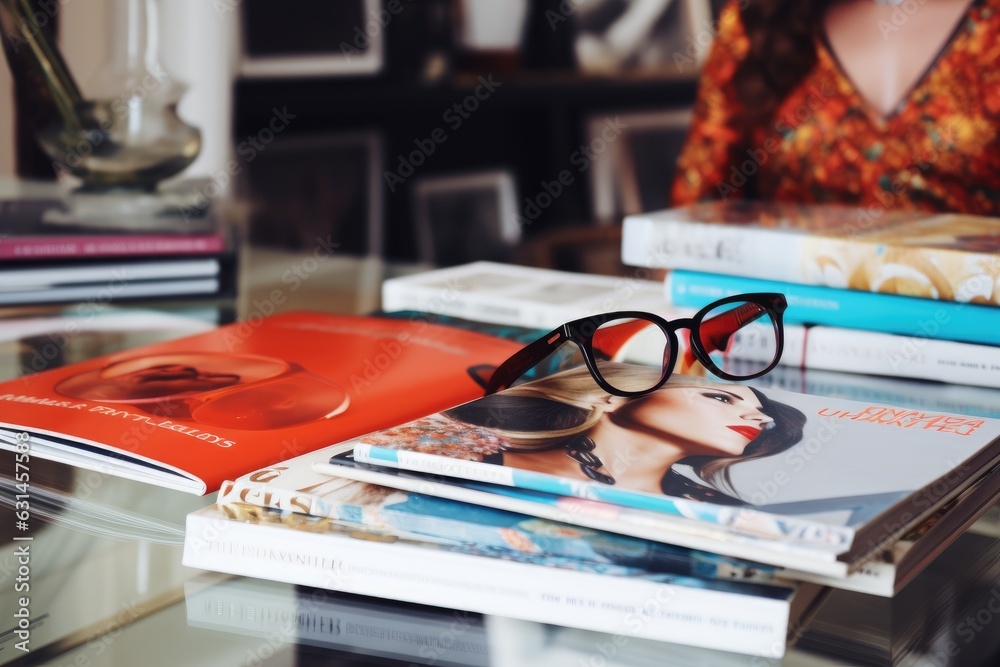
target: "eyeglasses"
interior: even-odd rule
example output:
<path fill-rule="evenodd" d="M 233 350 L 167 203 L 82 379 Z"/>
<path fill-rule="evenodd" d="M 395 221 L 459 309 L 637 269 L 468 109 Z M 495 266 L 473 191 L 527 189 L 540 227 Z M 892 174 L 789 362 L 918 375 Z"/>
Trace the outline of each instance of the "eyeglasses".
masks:
<path fill-rule="evenodd" d="M 677 331 L 684 328 L 690 331 L 684 353 L 690 362 L 696 360 L 714 375 L 727 380 L 751 379 L 770 371 L 779 361 L 783 348 L 782 314 L 788 306 L 785 297 L 778 293 L 752 293 L 731 296 L 706 305 L 692 317 L 669 321 L 655 314 L 635 311 L 620 311 L 591 316 L 566 323 L 518 351 L 496 369 L 486 387 L 487 394 L 505 389 L 565 342 L 571 341 L 581 349 L 586 365 L 597 384 L 608 393 L 625 397 L 641 396 L 657 389 L 664 384 L 676 365 L 680 348 Z M 653 364 L 634 363 L 635 372 L 614 360 L 628 345 L 630 358 L 646 356 Z M 738 347 L 741 359 L 738 366 L 726 365 Z"/>

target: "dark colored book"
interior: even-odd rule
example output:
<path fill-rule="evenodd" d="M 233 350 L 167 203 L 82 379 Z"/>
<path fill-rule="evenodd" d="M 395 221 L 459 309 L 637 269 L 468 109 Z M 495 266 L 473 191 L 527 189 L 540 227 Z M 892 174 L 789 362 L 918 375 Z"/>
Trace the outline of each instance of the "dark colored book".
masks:
<path fill-rule="evenodd" d="M 67 212 L 60 200 L 44 199 L 0 200 L 0 260 L 38 260 L 95 258 L 150 257 L 167 257 L 193 255 L 215 255 L 223 252 L 227 245 L 225 233 L 211 217 L 188 219 L 180 217 L 155 219 L 156 225 L 129 228 L 104 226 L 66 221 Z"/>
<path fill-rule="evenodd" d="M 134 217 L 127 226 L 109 221 L 104 225 L 99 219 L 75 220 L 59 198 L 19 198 L 0 201 L 0 306 L 85 302 L 114 303 L 140 299 L 189 298 L 223 298 L 235 295 L 238 263 L 236 230 L 212 214 L 199 217 L 166 216 Z"/>

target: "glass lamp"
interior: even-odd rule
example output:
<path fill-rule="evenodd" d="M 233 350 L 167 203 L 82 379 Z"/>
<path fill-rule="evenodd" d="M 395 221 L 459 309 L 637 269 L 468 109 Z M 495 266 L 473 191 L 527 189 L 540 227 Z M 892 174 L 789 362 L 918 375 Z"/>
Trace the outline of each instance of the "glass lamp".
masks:
<path fill-rule="evenodd" d="M 176 108 L 185 88 L 166 71 L 159 61 L 158 0 L 111 0 L 109 59 L 81 92 L 57 48 L 43 28 L 49 17 L 29 0 L 0 0 L 0 28 L 12 38 L 3 42 L 19 94 L 25 95 L 33 108 L 36 136 L 58 172 L 79 178 L 82 186 L 73 193 L 77 216 L 156 213 L 178 205 L 170 203 L 171 195 L 156 192 L 160 182 L 183 171 L 198 155 L 201 145 L 200 131 L 179 118 Z"/>

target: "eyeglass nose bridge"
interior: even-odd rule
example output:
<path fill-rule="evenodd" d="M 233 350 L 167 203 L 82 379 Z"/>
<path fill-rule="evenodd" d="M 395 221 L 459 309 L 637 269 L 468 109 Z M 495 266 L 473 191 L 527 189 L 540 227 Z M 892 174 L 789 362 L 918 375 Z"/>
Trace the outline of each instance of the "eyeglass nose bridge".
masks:
<path fill-rule="evenodd" d="M 676 330 L 681 329 L 689 330 L 688 345 L 691 353 L 697 361 L 707 368 L 715 372 L 719 371 L 716 363 L 711 359 L 710 352 L 705 346 L 702 336 L 702 332 L 701 328 L 703 320 L 696 318 L 682 318 L 668 322 L 674 341 L 674 345 L 676 348 Z"/>

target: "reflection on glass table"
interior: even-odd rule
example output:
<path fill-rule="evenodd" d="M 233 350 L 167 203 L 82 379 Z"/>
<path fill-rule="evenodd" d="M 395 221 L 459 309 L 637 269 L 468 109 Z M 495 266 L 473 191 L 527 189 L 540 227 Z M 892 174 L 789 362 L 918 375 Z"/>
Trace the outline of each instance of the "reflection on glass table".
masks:
<path fill-rule="evenodd" d="M 987 665 L 1000 647 L 1000 634 L 995 631 L 1000 585 L 1000 529 L 992 514 L 963 536 L 893 600 L 835 590 L 811 621 L 796 629 L 801 638 L 781 661 L 410 604 L 250 578 L 230 577 L 180 567 L 180 547 L 137 538 L 143 532 L 124 523 L 116 536 L 94 534 L 86 525 L 70 525 L 59 519 L 37 525 L 31 548 L 32 651 L 25 657 L 14 649 L 17 638 L 6 628 L 0 662 L 34 665 L 320 665 L 466 665 L 504 667 L 567 665 L 720 665 L 745 666 L 912 665 Z M 115 479 L 85 476 L 76 482 L 79 496 L 92 486 L 95 494 L 128 505 L 130 489 L 114 489 Z M 13 587 L 18 566 L 17 543 L 5 541 L 0 566 L 5 582 Z M 189 508 L 160 497 L 171 505 L 175 520 L 182 520 Z M 13 620 L 13 596 L 4 596 L 4 617 Z M 211 501 L 207 498 L 185 498 L 189 506 Z"/>

